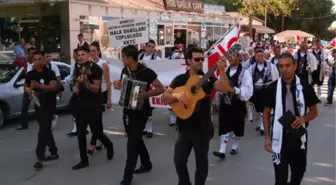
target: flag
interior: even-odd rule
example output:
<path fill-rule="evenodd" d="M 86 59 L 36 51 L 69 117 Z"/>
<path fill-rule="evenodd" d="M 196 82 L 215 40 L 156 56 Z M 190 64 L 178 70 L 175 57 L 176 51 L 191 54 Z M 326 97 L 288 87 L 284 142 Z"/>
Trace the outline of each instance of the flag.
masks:
<path fill-rule="evenodd" d="M 335 38 L 331 41 L 330 45 L 334 47 L 336 47 L 336 38 Z"/>
<path fill-rule="evenodd" d="M 300 42 L 301 38 L 300 36 L 296 35 L 296 38 L 297 42 Z"/>
<path fill-rule="evenodd" d="M 218 59 L 224 55 L 238 40 L 239 38 L 241 26 L 238 24 L 233 27 L 216 43 L 211 51 L 208 51 L 207 56 L 208 56 L 206 62 L 205 60 L 204 66 L 203 68 L 205 72 L 218 62 Z M 213 91 L 211 95 L 211 98 L 212 100 L 215 94 L 215 91 Z M 217 70 L 215 74 L 215 76 L 218 76 L 219 75 L 219 71 Z"/>

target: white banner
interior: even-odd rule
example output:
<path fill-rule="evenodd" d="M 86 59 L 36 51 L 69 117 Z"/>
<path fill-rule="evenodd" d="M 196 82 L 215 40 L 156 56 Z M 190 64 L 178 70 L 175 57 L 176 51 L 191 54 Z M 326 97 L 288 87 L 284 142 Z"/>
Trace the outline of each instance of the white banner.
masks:
<path fill-rule="evenodd" d="M 186 72 L 187 68 L 185 64 L 185 60 L 168 60 L 162 59 L 164 60 L 153 60 L 139 61 L 156 72 L 158 76 L 158 78 L 166 88 L 167 88 L 173 79 L 177 76 L 181 74 Z M 123 65 L 122 61 L 118 60 L 111 60 L 109 61 L 111 80 L 119 80 L 121 77 L 121 71 L 124 66 Z M 161 95 L 160 96 L 152 97 L 150 99 L 150 103 L 152 107 L 169 108 L 170 108 L 170 106 L 162 102 Z M 113 89 L 112 94 L 112 103 L 114 104 L 118 104 L 119 102 L 120 95 L 120 91 L 118 90 Z"/>
<path fill-rule="evenodd" d="M 143 19 L 137 18 L 135 19 L 130 19 L 112 20 L 107 22 L 108 33 L 109 37 L 110 45 L 113 47 L 117 47 L 137 44 L 144 43 L 148 42 L 149 38 L 148 19 Z"/>

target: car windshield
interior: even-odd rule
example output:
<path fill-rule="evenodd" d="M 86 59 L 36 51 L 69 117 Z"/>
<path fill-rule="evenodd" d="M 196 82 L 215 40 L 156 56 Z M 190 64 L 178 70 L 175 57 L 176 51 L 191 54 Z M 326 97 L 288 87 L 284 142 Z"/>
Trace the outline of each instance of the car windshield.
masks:
<path fill-rule="evenodd" d="M 15 75 L 20 68 L 21 67 L 16 67 L 13 65 L 0 65 L 0 83 L 6 83 L 10 81 Z"/>

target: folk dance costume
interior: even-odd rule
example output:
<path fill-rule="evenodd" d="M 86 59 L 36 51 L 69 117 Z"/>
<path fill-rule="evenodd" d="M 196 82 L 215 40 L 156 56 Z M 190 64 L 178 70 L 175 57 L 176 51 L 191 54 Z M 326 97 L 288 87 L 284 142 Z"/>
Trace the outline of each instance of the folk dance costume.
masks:
<path fill-rule="evenodd" d="M 254 105 L 255 109 L 258 114 L 258 126 L 255 131 L 259 131 L 262 136 L 264 133 L 263 119 L 264 101 L 265 92 L 267 85 L 268 85 L 279 78 L 279 74 L 278 70 L 275 65 L 274 65 L 269 62 L 264 61 L 262 64 L 256 63 L 252 65 L 249 69 L 250 74 L 251 73 L 253 81 L 254 89 L 253 95 L 250 100 Z"/>
<path fill-rule="evenodd" d="M 317 68 L 316 70 L 312 72 L 312 85 L 317 85 L 317 92 L 318 96 L 321 96 L 321 86 L 323 85 L 325 70 L 326 72 L 326 68 L 328 68 L 326 61 L 328 57 L 326 51 L 325 53 L 324 49 L 314 49 L 312 52 L 313 55 L 315 56 L 317 64 Z"/>
<path fill-rule="evenodd" d="M 312 84 L 312 72 L 314 72 L 317 68 L 317 63 L 315 57 L 311 52 L 305 51 L 304 52 L 298 51 L 294 56 L 295 59 L 297 64 L 297 68 L 295 72 L 298 77 L 302 80 L 307 82 L 310 84 Z"/>
<path fill-rule="evenodd" d="M 249 102 L 251 101 L 246 101 L 246 106 L 248 114 L 248 119 L 252 124 L 253 120 L 253 113 L 254 107 L 253 103 Z M 256 56 L 253 56 L 251 57 L 247 60 L 243 62 L 243 66 L 246 70 L 247 69 L 253 64 L 256 62 L 255 57 Z"/>
<path fill-rule="evenodd" d="M 235 136 L 231 151 L 231 155 L 237 154 L 238 142 L 240 138 L 244 135 L 244 130 L 246 111 L 246 101 L 250 99 L 253 94 L 253 87 L 252 78 L 250 72 L 242 67 L 242 64 L 234 67 L 232 66 L 228 67 L 226 73 L 228 77 L 231 88 L 232 86 L 236 91 L 235 93 L 221 94 L 219 96 L 220 105 L 219 108 L 219 124 L 220 146 L 220 151 L 214 151 L 213 155 L 222 159 L 226 158 L 225 157 L 226 146 L 228 142 L 230 133 L 232 130 Z"/>
<path fill-rule="evenodd" d="M 271 58 L 270 62 L 277 67 L 278 71 L 279 71 L 278 65 L 279 61 L 278 58 L 276 58 L 275 56 Z"/>

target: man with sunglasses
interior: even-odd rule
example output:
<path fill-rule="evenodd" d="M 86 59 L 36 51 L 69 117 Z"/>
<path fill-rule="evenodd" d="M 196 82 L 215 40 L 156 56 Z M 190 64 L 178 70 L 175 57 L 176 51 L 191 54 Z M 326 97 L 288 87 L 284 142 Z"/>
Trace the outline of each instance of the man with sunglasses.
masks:
<path fill-rule="evenodd" d="M 194 113 L 190 118 L 184 120 L 177 117 L 178 132 L 177 139 L 175 144 L 174 161 L 179 181 L 177 185 L 191 185 L 187 166 L 187 162 L 192 148 L 194 148 L 196 161 L 195 185 L 204 185 L 208 174 L 208 153 L 210 140 L 213 136 L 213 127 L 211 121 L 211 101 L 209 95 L 214 88 L 220 91 L 227 91 L 228 83 L 225 79 L 224 72 L 226 65 L 223 59 L 218 63 L 220 71 L 221 79 L 219 80 L 212 76 L 203 84 L 202 88 L 207 95 L 197 103 Z M 204 75 L 203 70 L 202 72 L 204 57 L 202 49 L 198 48 L 190 48 L 185 55 L 185 61 L 189 68 L 187 72 L 174 78 L 169 87 L 163 95 L 162 97 L 165 102 L 169 104 L 180 101 L 188 105 L 188 100 L 185 94 L 173 94 L 173 89 L 185 85 L 191 75 Z"/>

